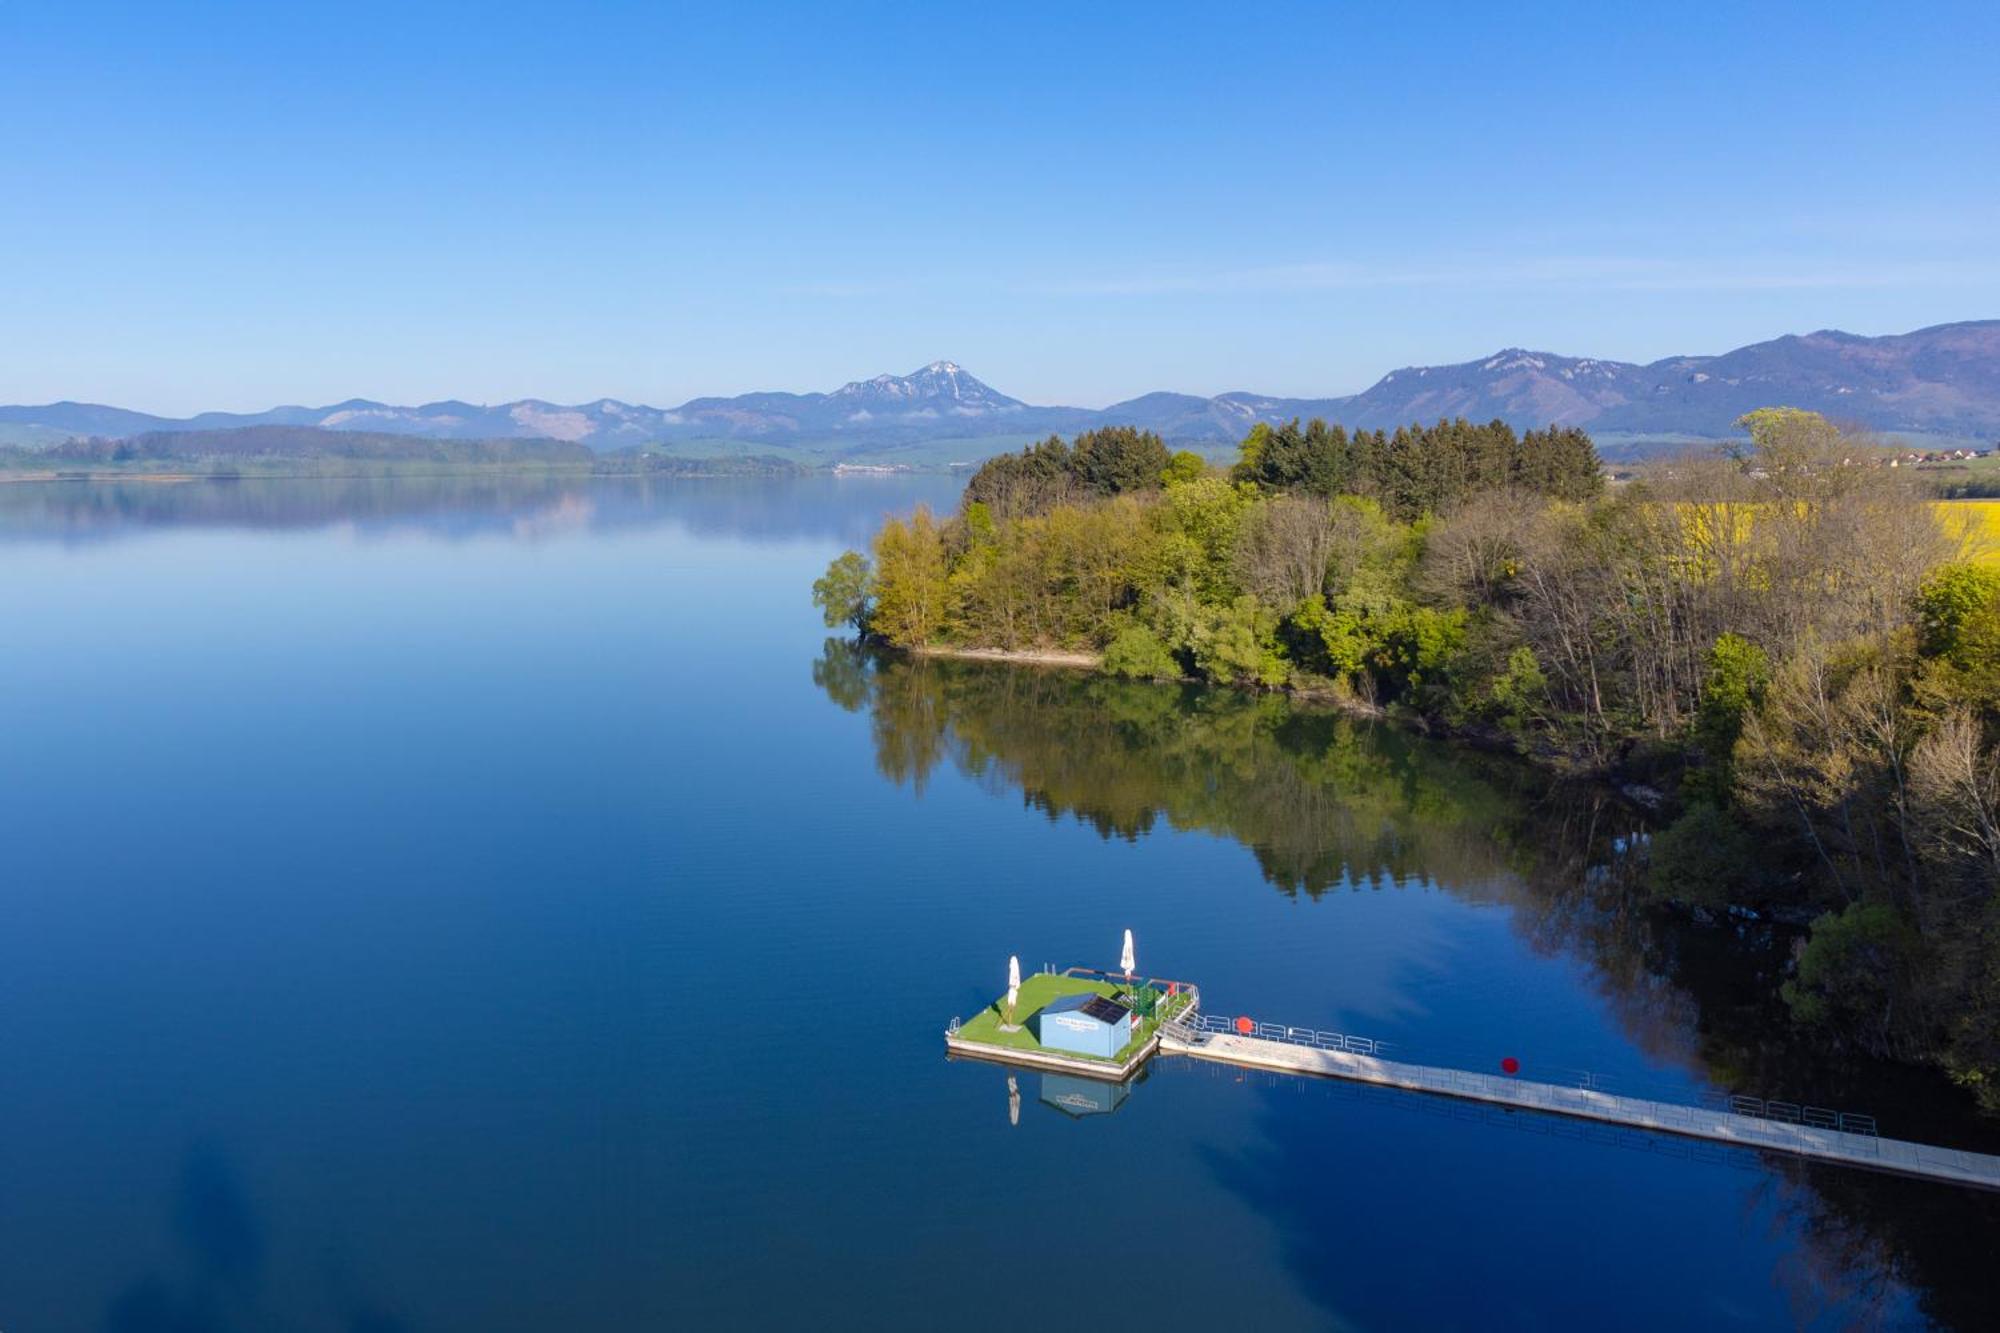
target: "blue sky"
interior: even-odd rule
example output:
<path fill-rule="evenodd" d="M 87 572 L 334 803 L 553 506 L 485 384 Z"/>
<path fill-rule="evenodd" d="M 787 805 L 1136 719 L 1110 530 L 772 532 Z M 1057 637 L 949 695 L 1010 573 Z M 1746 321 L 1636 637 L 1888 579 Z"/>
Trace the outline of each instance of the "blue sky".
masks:
<path fill-rule="evenodd" d="M 167 412 L 365 398 L 677 402 L 696 393 L 817 388 L 946 356 L 1017 397 L 1097 406 L 1150 389 L 1328 394 L 1356 391 L 1398 365 L 1468 360 L 1507 344 L 1642 360 L 1827 326 L 1875 334 L 2000 313 L 2000 5 L 1584 6 L 1186 5 L 665 6 L 661 5 L 0 5 L 0 402 L 88 399 Z"/>

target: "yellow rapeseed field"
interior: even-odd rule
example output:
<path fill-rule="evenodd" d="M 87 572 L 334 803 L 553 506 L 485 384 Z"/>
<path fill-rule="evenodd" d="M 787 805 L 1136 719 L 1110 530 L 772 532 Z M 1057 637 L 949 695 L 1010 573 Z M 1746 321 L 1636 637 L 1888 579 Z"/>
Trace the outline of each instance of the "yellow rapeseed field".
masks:
<path fill-rule="evenodd" d="M 2000 500 L 1954 500 L 1931 502 L 1946 533 L 1967 541 L 1969 560 L 1981 564 L 2000 568 Z M 1733 531 L 1733 543 L 1745 542 L 1761 508 L 1755 503 L 1720 507 L 1681 502 L 1675 505 L 1689 537 L 1701 545 L 1725 544 L 1721 532 L 1726 523 Z"/>
<path fill-rule="evenodd" d="M 1971 558 L 1981 564 L 2000 567 L 2000 500 L 1957 500 L 1936 502 L 1935 507 L 1948 532 L 1969 539 Z"/>

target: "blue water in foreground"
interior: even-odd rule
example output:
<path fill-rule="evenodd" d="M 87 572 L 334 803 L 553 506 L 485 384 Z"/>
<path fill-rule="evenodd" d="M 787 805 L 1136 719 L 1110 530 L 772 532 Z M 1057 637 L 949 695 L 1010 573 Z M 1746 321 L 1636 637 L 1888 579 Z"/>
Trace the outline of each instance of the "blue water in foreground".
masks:
<path fill-rule="evenodd" d="M 1026 1073 L 1012 1124 L 1006 1069 L 944 1059 L 941 1027 L 992 998 L 1007 961 L 1112 964 L 1129 925 L 1145 969 L 1198 981 L 1221 1010 L 1497 1055 L 1554 1051 L 1571 1063 L 1695 1087 L 1691 1017 L 1667 1003 L 1634 1020 L 1636 982 L 1531 929 L 1505 887 L 1412 874 L 1314 895 L 1280 891 L 1243 838 L 1166 819 L 1129 838 L 1029 800 L 1002 767 L 940 762 L 900 779 L 885 760 L 885 706 L 840 707 L 813 677 L 826 635 L 805 595 L 813 576 L 887 510 L 955 499 L 949 478 L 819 478 L 812 481 L 455 485 L 5 486 L 0 493 L 0 1330 L 603 1330 L 693 1328 L 1733 1328 L 1916 1325 L 1984 1308 L 1990 1274 L 1942 1259 L 1915 1215 L 1952 1192 L 1760 1162 L 1687 1160 L 1621 1137 L 1554 1136 L 1531 1117 L 1451 1114 L 1420 1100 L 1165 1062 L 1110 1114 L 1072 1118 Z"/>

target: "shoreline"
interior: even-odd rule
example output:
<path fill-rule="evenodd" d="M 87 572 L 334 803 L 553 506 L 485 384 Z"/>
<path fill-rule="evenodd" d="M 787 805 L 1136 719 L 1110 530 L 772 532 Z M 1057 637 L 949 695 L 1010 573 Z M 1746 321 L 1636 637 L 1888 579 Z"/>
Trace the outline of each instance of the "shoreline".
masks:
<path fill-rule="evenodd" d="M 0 469 L 0 484 L 112 483 L 185 484 L 208 482 L 322 481 L 390 481 L 507 476 L 575 480 L 612 479 L 676 480 L 741 479 L 760 480 L 835 474 L 812 469 L 792 471 L 737 471 L 721 467 L 617 469 L 588 466 L 493 463 L 431 463 L 379 468 L 347 466 L 326 469 L 250 470 L 237 472 L 161 471 L 102 469 Z"/>
<path fill-rule="evenodd" d="M 431 464 L 412 467 L 371 470 L 350 465 L 332 469 L 252 470 L 234 472 L 127 470 L 108 468 L 14 470 L 0 469 L 0 484 L 101 483 L 182 484 L 213 482 L 364 480 L 426 480 L 441 477 L 501 475 L 585 477 L 596 475 L 640 475 L 619 473 L 594 473 L 587 468 L 504 464 Z"/>
<path fill-rule="evenodd" d="M 209 479 L 207 474 L 191 473 L 144 472 L 121 473 L 90 471 L 0 471 L 0 484 L 23 484 L 69 482 L 92 482 L 102 480 L 119 480 L 166 484 L 179 484 Z"/>
<path fill-rule="evenodd" d="M 896 649 L 914 656 L 1037 665 L 1096 671 L 1102 668 L 1103 654 L 1077 650 L 1045 649 L 1007 649 L 927 645 Z"/>
<path fill-rule="evenodd" d="M 1098 672 L 1103 671 L 1104 653 L 1078 649 L 1017 649 L 948 645 L 903 646 L 884 643 L 880 646 L 907 656 L 1057 667 Z M 1249 693 L 1275 693 L 1323 707 L 1333 708 L 1356 717 L 1378 720 L 1390 719 L 1389 711 L 1343 690 L 1319 683 L 1293 684 L 1271 687 L 1234 683 L 1205 681 L 1197 677 L 1185 676 L 1150 680 L 1154 684 L 1196 685 Z M 1455 737 L 1468 738 L 1477 734 L 1468 731 L 1446 733 Z M 1440 734 L 1428 724 L 1417 727 L 1428 734 Z"/>

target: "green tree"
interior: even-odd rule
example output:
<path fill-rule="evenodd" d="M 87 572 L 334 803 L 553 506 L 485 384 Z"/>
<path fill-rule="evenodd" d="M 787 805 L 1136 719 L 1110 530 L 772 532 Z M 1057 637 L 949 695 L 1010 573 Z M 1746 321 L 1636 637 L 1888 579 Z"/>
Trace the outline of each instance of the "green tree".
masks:
<path fill-rule="evenodd" d="M 1550 709 L 1547 679 L 1532 649 L 1525 645 L 1518 645 L 1509 653 L 1505 669 L 1491 682 L 1490 695 L 1494 709 L 1502 725 L 1520 741 L 1545 720 Z"/>
<path fill-rule="evenodd" d="M 1545 431 L 1530 431 L 1521 438 L 1515 482 L 1525 488 L 1556 499 L 1577 502 L 1593 499 L 1602 493 L 1604 485 L 1602 462 L 1589 436 L 1580 429 L 1551 427 Z"/>
<path fill-rule="evenodd" d="M 1262 465 L 1264 451 L 1272 433 L 1271 428 L 1267 423 L 1257 422 L 1249 431 L 1239 445 L 1239 458 L 1232 471 L 1232 480 L 1251 482 L 1256 480 Z"/>
<path fill-rule="evenodd" d="M 1252 503 L 1250 497 L 1220 477 L 1207 476 L 1172 488 L 1167 492 L 1165 505 L 1154 512 L 1161 541 L 1152 550 L 1157 562 L 1150 578 L 1156 585 L 1189 586 L 1204 602 L 1219 603 L 1232 598 L 1237 591 L 1233 570 L 1233 557 L 1239 528 Z"/>
<path fill-rule="evenodd" d="M 874 545 L 874 606 L 869 618 L 870 628 L 898 646 L 919 647 L 931 643 L 943 627 L 948 603 L 948 576 L 941 530 L 927 507 L 919 506 L 908 521 L 890 518 L 878 533 Z"/>
<path fill-rule="evenodd" d="M 1316 418 L 1302 427 L 1297 418 L 1275 429 L 1260 423 L 1244 441 L 1231 479 L 1270 490 L 1302 492 L 1328 497 L 1346 490 L 1352 477 L 1348 437 L 1343 429 Z"/>
<path fill-rule="evenodd" d="M 1158 434 L 1117 425 L 1079 434 L 1071 445 L 1054 435 L 1015 454 L 1003 454 L 987 460 L 971 477 L 964 495 L 965 506 L 982 505 L 998 519 L 1042 514 L 1082 498 L 1105 497 L 1156 490 L 1166 484 L 1171 458 Z"/>
<path fill-rule="evenodd" d="M 1362 681 L 1381 642 L 1363 610 L 1346 599 L 1340 607 L 1330 606 L 1325 596 L 1315 595 L 1299 605 L 1287 624 L 1295 633 L 1295 657 L 1308 669 L 1352 685 L 1369 684 L 1368 694 L 1372 697 L 1372 680 Z"/>
<path fill-rule="evenodd" d="M 1155 489 L 1162 487 L 1170 456 L 1158 434 L 1123 426 L 1103 428 L 1078 435 L 1072 446 L 1071 469 L 1081 488 L 1092 495 L 1105 496 Z"/>
<path fill-rule="evenodd" d="M 1059 436 L 1052 436 L 1015 454 L 1002 454 L 986 460 L 971 477 L 964 493 L 964 503 L 985 505 L 996 518 L 1004 519 L 1040 513 L 1071 500 L 1077 493 L 1071 449 Z"/>
<path fill-rule="evenodd" d="M 1208 678 L 1219 682 L 1274 687 L 1285 684 L 1290 672 L 1276 639 L 1278 616 L 1251 596 L 1244 594 L 1224 607 L 1210 608 L 1193 635 L 1193 654 L 1197 668 Z"/>
<path fill-rule="evenodd" d="M 1920 693 L 1933 710 L 1941 711 L 1956 703 L 1968 705 L 1993 724 L 2000 724 L 2000 569 L 1954 563 L 1933 572 L 1919 588 L 1916 611 L 1919 653 L 1923 657 Z"/>
<path fill-rule="evenodd" d="M 1873 901 L 1853 904 L 1837 914 L 1826 914 L 1815 921 L 1793 978 L 1782 985 L 1781 993 L 1797 1021 L 1845 1036 L 1864 1048 L 1880 1052 L 1907 1051 L 1915 1014 L 1898 1011 L 1898 999 L 1909 995 L 1911 977 L 1920 964 L 1921 941 L 1888 903 Z"/>
<path fill-rule="evenodd" d="M 1157 635 L 1145 625 L 1129 625 L 1117 634 L 1106 648 L 1103 657 L 1103 668 L 1109 674 L 1123 679 L 1170 680 L 1183 675 L 1182 666 Z"/>
<path fill-rule="evenodd" d="M 1728 813 L 1706 802 L 1693 805 L 1676 821 L 1653 838 L 1648 855 L 1647 882 L 1651 895 L 1660 900 L 1716 907 L 1744 901 L 1757 881 L 1755 846 L 1742 824 Z"/>
<path fill-rule="evenodd" d="M 859 633 L 866 634 L 873 593 L 872 571 L 868 558 L 850 549 L 831 562 L 825 574 L 813 584 L 812 602 L 822 610 L 824 622 L 828 628 L 851 626 Z"/>
<path fill-rule="evenodd" d="M 1728 803 L 1733 783 L 1734 752 L 1750 712 L 1761 706 L 1771 682 L 1771 663 L 1763 648 L 1732 631 L 1718 636 L 1711 648 L 1697 706 L 1693 735 L 1706 760 L 1706 767 L 1683 782 L 1683 796 L 1722 806 Z"/>
<path fill-rule="evenodd" d="M 1208 466 L 1202 455 L 1186 450 L 1180 450 L 1171 455 L 1163 472 L 1162 482 L 1169 487 L 1198 480 L 1207 474 Z"/>
<path fill-rule="evenodd" d="M 1467 645 L 1469 624 L 1467 614 L 1462 608 L 1441 609 L 1398 601 L 1380 619 L 1379 646 L 1373 656 L 1374 665 L 1396 694 L 1424 692 L 1426 705 L 1440 705 L 1447 702 L 1454 668 Z"/>
<path fill-rule="evenodd" d="M 1734 424 L 1748 432 L 1752 457 L 1768 468 L 1783 471 L 1802 471 L 1840 450 L 1841 432 L 1837 426 L 1821 414 L 1803 409 L 1781 406 L 1756 409 L 1743 415 Z"/>

